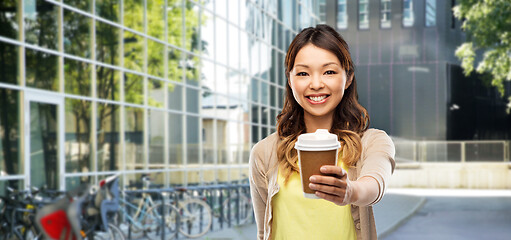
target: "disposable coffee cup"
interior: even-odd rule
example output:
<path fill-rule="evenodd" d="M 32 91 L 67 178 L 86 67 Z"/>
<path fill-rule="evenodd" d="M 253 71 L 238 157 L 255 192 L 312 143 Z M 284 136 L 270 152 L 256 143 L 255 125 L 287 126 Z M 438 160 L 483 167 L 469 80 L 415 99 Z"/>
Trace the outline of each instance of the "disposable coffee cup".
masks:
<path fill-rule="evenodd" d="M 329 133 L 327 129 L 319 129 L 314 133 L 301 134 L 298 138 L 294 148 L 297 149 L 301 179 L 304 195 L 307 198 L 319 199 L 315 194 L 315 191 L 309 188 L 309 178 L 313 175 L 325 175 L 320 172 L 320 167 L 324 165 L 337 165 L 337 160 L 338 152 L 341 146 L 337 138 L 337 135 Z"/>

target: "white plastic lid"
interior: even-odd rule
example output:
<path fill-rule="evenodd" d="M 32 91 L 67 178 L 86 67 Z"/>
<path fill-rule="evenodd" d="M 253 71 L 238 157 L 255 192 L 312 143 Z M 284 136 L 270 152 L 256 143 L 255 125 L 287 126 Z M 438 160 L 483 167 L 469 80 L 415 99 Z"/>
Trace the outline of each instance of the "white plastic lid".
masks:
<path fill-rule="evenodd" d="M 317 151 L 334 150 L 340 148 L 340 143 L 337 138 L 337 135 L 329 133 L 327 129 L 318 129 L 315 133 L 311 133 L 301 134 L 298 138 L 297 142 L 295 144 L 295 148 L 299 150 L 308 151 Z"/>

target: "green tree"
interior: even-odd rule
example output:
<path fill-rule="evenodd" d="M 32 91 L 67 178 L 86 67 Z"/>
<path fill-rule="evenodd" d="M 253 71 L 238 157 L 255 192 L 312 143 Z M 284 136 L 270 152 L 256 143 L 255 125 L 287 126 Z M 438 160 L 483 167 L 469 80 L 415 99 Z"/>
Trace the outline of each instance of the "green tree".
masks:
<path fill-rule="evenodd" d="M 505 92 L 504 81 L 511 81 L 511 2 L 508 0 L 460 0 L 458 5 L 453 8 L 455 17 L 463 21 L 462 28 L 467 34 L 467 41 L 458 47 L 455 53 L 458 58 L 462 61 L 462 67 L 466 75 L 471 74 L 474 70 L 475 61 L 478 50 L 483 52 L 481 61 L 477 63 L 476 72 L 481 73 L 488 73 L 491 77 L 491 85 L 496 87 L 499 92 L 503 97 L 510 94 Z M 508 112 L 511 108 L 511 97 L 509 97 Z"/>

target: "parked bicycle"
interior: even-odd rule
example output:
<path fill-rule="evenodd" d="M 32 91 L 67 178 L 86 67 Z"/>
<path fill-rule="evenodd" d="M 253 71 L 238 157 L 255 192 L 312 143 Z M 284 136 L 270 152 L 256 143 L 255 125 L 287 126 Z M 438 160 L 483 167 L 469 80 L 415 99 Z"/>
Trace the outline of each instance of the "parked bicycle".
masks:
<path fill-rule="evenodd" d="M 111 190 L 117 188 L 118 176 L 112 176 L 100 182 L 99 192 L 94 190 L 98 188 L 91 188 L 87 185 L 82 186 L 72 191 L 68 192 L 62 197 L 53 203 L 46 205 L 37 211 L 35 219 L 38 226 L 42 231 L 47 239 L 67 239 L 71 240 L 86 239 L 105 239 L 125 240 L 124 235 L 120 229 L 106 219 L 107 214 L 113 210 L 116 212 L 114 194 Z"/>
<path fill-rule="evenodd" d="M 148 176 L 142 177 L 143 185 L 143 190 L 125 191 L 134 194 L 141 194 L 141 198 L 130 201 L 129 193 L 124 195 L 127 200 L 121 200 L 121 205 L 125 206 L 121 210 L 121 219 L 126 219 L 129 226 L 130 233 L 143 233 L 144 236 L 149 238 L 160 237 L 165 233 L 165 239 L 172 239 L 179 233 L 189 238 L 197 238 L 206 234 L 210 229 L 212 222 L 212 216 L 211 209 L 205 200 L 197 196 L 192 196 L 186 188 L 150 189 L 151 182 Z M 161 196 L 156 200 L 152 197 Z M 174 195 L 168 194 L 173 193 Z"/>
<path fill-rule="evenodd" d="M 44 189 L 33 188 L 29 190 L 20 191 L 7 187 L 8 195 L 4 197 L 0 197 L 0 239 L 39 239 L 42 237 L 42 233 L 36 228 L 35 221 L 35 215 L 36 209 L 44 204 L 43 198 L 40 194 L 47 191 Z"/>
<path fill-rule="evenodd" d="M 126 220 L 119 225 L 123 228 L 129 229 L 128 235 L 135 234 L 140 234 L 148 238 L 155 238 L 164 234 L 166 238 L 172 238 L 175 234 L 177 226 L 176 220 L 178 211 L 171 204 L 162 202 L 162 198 L 157 201 L 153 199 L 153 194 L 158 194 L 160 192 L 148 190 L 151 183 L 149 176 L 145 176 L 142 178 L 143 186 L 142 191 L 135 191 L 135 193 L 141 193 L 141 198 L 136 198 L 123 192 L 123 197 L 120 198 L 121 207 L 120 210 L 120 219 Z"/>
<path fill-rule="evenodd" d="M 230 190 L 230 196 L 223 202 L 223 215 L 226 222 L 230 225 L 242 225 L 247 223 L 251 221 L 253 217 L 253 211 L 251 198 L 249 193 L 248 188 L 241 185 L 235 185 L 234 187 L 236 191 Z"/>

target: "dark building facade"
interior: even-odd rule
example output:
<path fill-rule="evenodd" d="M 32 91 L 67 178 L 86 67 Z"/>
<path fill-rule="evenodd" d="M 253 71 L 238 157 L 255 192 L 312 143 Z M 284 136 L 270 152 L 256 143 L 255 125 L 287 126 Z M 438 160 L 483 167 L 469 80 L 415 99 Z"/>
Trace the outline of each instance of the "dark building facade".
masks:
<path fill-rule="evenodd" d="M 451 10 L 456 1 L 430 0 L 339 0 L 335 3 L 337 10 L 336 21 L 338 30 L 348 43 L 356 66 L 356 76 L 360 101 L 367 109 L 371 117 L 371 126 L 385 130 L 391 135 L 408 139 L 421 140 L 509 139 L 511 130 L 510 116 L 506 112 L 506 100 L 499 95 L 496 90 L 484 82 L 480 76 L 465 77 L 458 61 L 454 54 L 456 49 L 465 39 L 465 34 L 460 30 L 461 23 L 453 17 Z M 332 24 L 331 19 L 327 16 L 327 23 Z"/>

